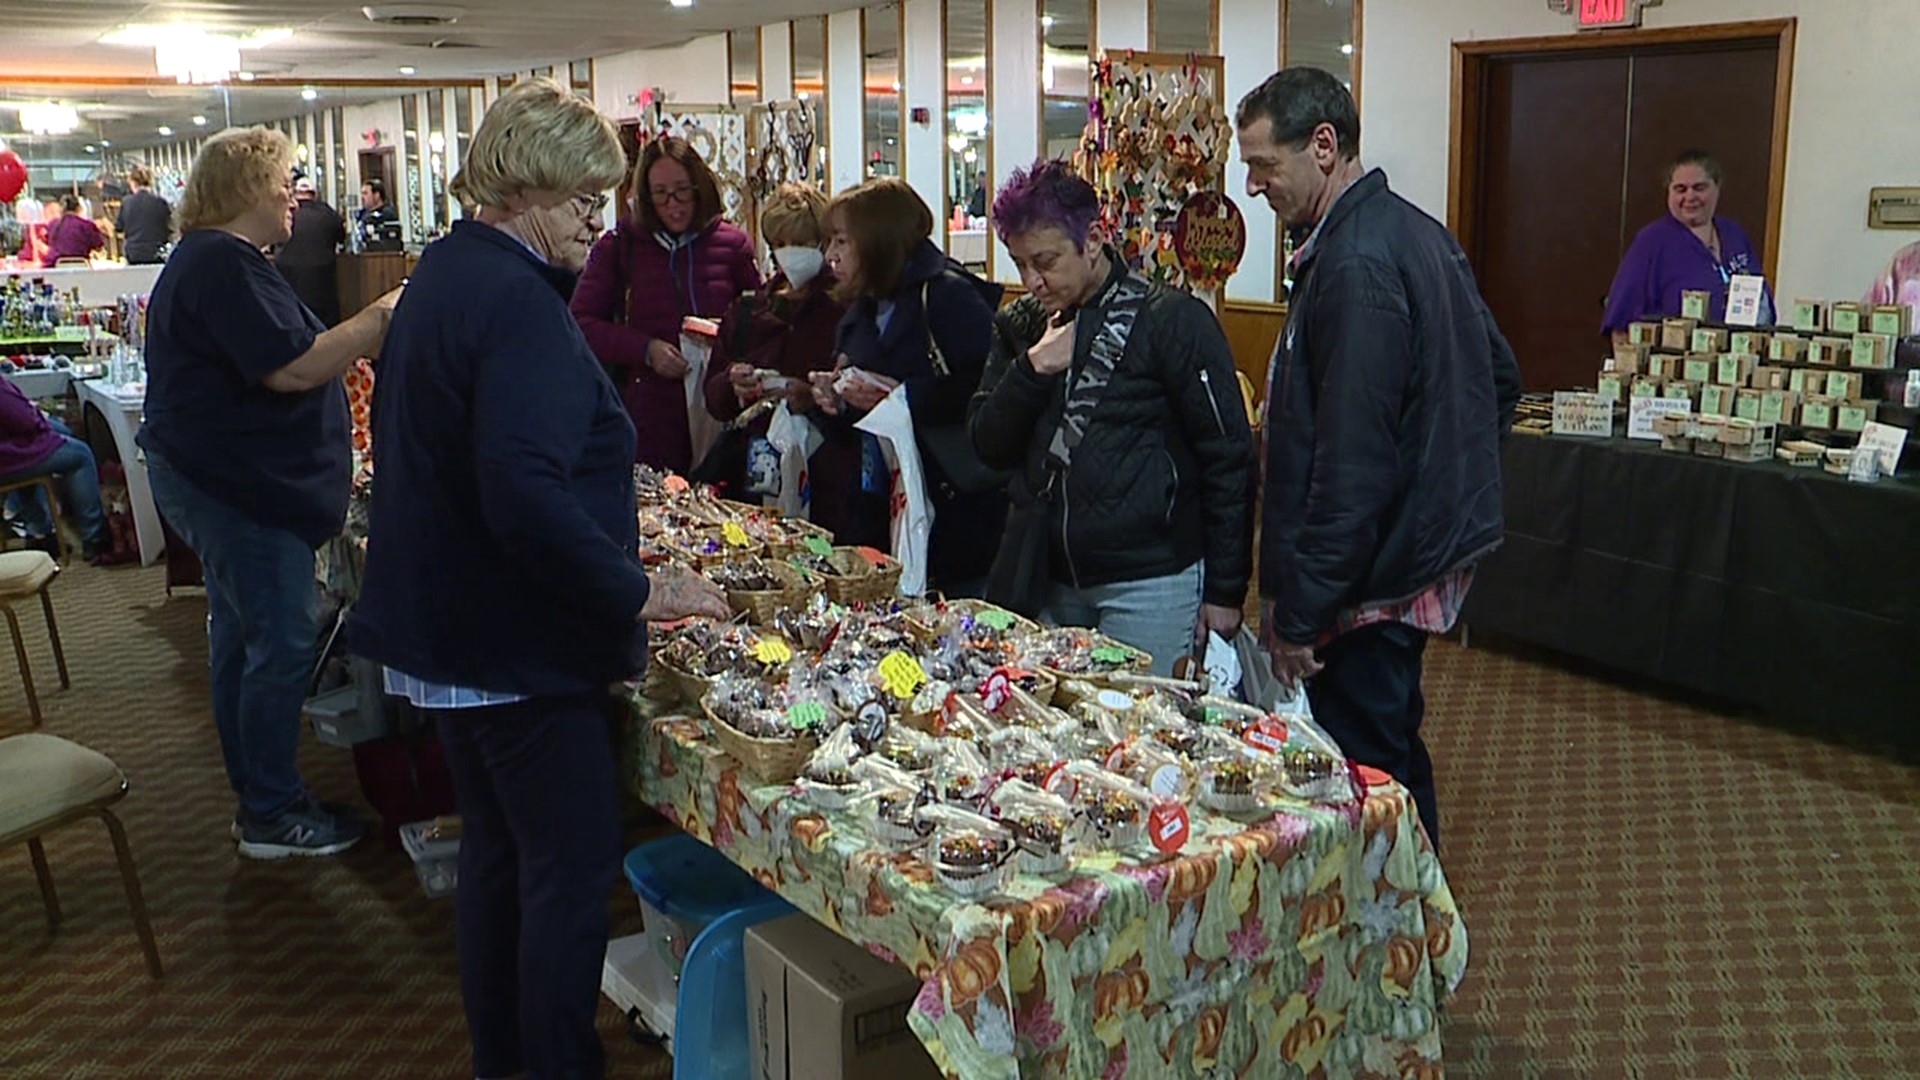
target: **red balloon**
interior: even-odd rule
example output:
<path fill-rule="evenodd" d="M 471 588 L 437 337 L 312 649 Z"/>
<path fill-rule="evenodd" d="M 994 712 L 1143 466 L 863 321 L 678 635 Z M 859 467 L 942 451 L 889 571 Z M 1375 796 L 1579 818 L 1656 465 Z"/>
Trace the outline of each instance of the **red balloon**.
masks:
<path fill-rule="evenodd" d="M 27 180 L 27 171 L 25 165 L 13 150 L 0 151 L 0 202 L 12 203 L 24 188 Z"/>

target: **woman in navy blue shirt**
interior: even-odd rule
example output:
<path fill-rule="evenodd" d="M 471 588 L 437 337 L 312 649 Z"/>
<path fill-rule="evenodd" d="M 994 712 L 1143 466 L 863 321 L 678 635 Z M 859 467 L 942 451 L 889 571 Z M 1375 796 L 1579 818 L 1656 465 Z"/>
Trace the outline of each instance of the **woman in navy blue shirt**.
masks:
<path fill-rule="evenodd" d="M 549 79 L 519 83 L 488 110 L 452 187 L 475 214 L 425 251 L 394 319 L 373 397 L 374 441 L 379 450 L 362 595 L 349 629 L 354 651 L 385 666 L 388 693 L 404 695 L 433 718 L 447 754 L 462 820 L 457 917 L 464 999 L 478 1077 L 598 1078 L 604 1056 L 594 1022 L 621 836 L 615 769 L 604 717 L 609 683 L 637 674 L 644 663 L 644 621 L 730 614 L 720 590 L 685 570 L 648 575 L 640 568 L 632 466 L 636 434 L 623 403 L 575 322 L 564 297 L 571 278 L 528 243 L 531 218 L 571 203 L 583 221 L 625 169 L 615 129 L 591 105 Z"/>
<path fill-rule="evenodd" d="M 231 784 L 241 804 L 234 826 L 241 856 L 261 859 L 328 855 L 344 850 L 364 835 L 360 821 L 310 798 L 296 766 L 302 708 L 317 641 L 314 551 L 342 528 L 349 495 L 351 461 L 349 411 L 340 375 L 357 359 L 379 351 L 397 291 L 336 328 L 328 329 L 306 308 L 261 250 L 291 237 L 293 150 L 285 136 L 263 128 L 216 134 L 201 150 L 190 173 L 182 210 L 183 236 L 155 284 L 148 311 L 146 420 L 140 436 L 158 509 L 203 562 L 208 600 L 212 707 Z"/>

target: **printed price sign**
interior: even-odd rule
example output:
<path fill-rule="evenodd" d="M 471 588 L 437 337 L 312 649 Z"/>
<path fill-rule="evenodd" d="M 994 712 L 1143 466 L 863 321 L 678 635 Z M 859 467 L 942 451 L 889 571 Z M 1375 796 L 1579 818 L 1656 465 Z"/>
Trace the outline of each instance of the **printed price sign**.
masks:
<path fill-rule="evenodd" d="M 1243 736 L 1243 741 L 1251 747 L 1270 753 L 1277 753 L 1285 747 L 1290 732 L 1285 720 L 1277 716 L 1269 716 L 1247 729 Z"/>
<path fill-rule="evenodd" d="M 1552 432 L 1556 435 L 1607 438 L 1612 436 L 1613 410 L 1610 402 L 1597 393 L 1560 391 L 1554 393 L 1552 409 Z"/>
<path fill-rule="evenodd" d="M 1691 399 L 1636 397 L 1631 399 L 1629 415 L 1628 437 L 1632 439 L 1657 440 L 1661 437 L 1653 429 L 1653 421 L 1661 415 L 1686 415 L 1692 412 Z"/>
<path fill-rule="evenodd" d="M 823 727 L 829 717 L 824 705 L 818 702 L 799 702 L 787 709 L 786 718 L 789 726 L 798 732 Z"/>
<path fill-rule="evenodd" d="M 1155 848 L 1165 854 L 1175 854 L 1183 848 L 1190 834 L 1190 821 L 1186 809 L 1178 803 L 1162 802 L 1154 807 L 1148 817 L 1147 826 L 1150 839 Z"/>

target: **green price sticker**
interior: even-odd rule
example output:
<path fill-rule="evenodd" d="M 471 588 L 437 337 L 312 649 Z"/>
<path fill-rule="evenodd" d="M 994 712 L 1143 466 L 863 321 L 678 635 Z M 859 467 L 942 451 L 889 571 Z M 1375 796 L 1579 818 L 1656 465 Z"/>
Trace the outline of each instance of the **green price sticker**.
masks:
<path fill-rule="evenodd" d="M 806 550 L 813 555 L 825 557 L 831 554 L 832 546 L 830 542 L 823 537 L 815 536 L 808 536 L 805 541 Z"/>
<path fill-rule="evenodd" d="M 991 629 L 1003 631 L 1009 629 L 1013 624 L 1013 619 L 1010 613 L 995 609 L 980 611 L 976 617 L 976 622 Z"/>
<path fill-rule="evenodd" d="M 787 709 L 786 718 L 790 726 L 797 731 L 809 730 L 823 726 L 829 718 L 825 706 L 818 702 L 799 702 Z"/>
<path fill-rule="evenodd" d="M 1107 645 L 1094 648 L 1091 654 L 1091 659 L 1097 663 L 1113 665 L 1123 664 L 1129 661 L 1131 657 L 1129 650 L 1116 646 Z"/>

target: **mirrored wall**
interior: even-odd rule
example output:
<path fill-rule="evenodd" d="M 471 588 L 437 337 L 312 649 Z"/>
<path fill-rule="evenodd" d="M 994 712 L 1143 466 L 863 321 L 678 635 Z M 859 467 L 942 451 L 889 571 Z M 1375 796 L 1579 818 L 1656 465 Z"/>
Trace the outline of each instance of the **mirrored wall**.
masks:
<path fill-rule="evenodd" d="M 865 9 L 863 14 L 864 158 L 863 175 L 867 178 L 902 175 L 901 117 L 902 83 L 901 47 L 903 38 L 902 11 L 899 3 L 888 3 Z"/>
<path fill-rule="evenodd" d="M 968 266 L 983 270 L 987 262 L 986 217 L 989 206 L 989 157 L 987 100 L 988 0 L 947 0 L 945 8 L 945 56 L 946 104 L 945 117 L 947 246 L 950 256 Z"/>
<path fill-rule="evenodd" d="M 1043 111 L 1042 154 L 1048 158 L 1069 158 L 1079 147 L 1088 116 L 1089 57 L 1092 34 L 1092 12 L 1089 0 L 1045 0 L 1041 6 Z"/>
<path fill-rule="evenodd" d="M 824 17 L 794 19 L 792 26 L 792 68 L 795 99 L 805 103 L 812 113 L 817 162 L 827 160 L 828 132 L 826 107 L 827 93 L 827 42 L 826 21 Z"/>

